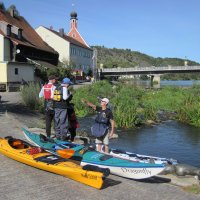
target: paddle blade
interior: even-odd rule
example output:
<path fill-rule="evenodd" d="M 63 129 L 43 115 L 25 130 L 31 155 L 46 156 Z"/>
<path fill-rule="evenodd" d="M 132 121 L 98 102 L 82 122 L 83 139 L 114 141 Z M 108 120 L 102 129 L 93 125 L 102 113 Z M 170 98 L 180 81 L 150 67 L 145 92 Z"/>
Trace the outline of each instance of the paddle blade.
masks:
<path fill-rule="evenodd" d="M 61 156 L 63 158 L 70 158 L 74 155 L 75 151 L 72 149 L 59 149 L 61 150 L 56 150 L 56 151 L 60 157 Z"/>

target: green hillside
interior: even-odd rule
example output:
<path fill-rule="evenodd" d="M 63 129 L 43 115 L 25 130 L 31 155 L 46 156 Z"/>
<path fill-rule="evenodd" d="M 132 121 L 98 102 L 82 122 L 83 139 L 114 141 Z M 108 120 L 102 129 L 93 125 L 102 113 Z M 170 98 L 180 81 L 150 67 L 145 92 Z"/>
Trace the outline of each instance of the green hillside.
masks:
<path fill-rule="evenodd" d="M 186 60 L 178 58 L 165 58 L 157 57 L 157 58 L 141 53 L 137 51 L 133 51 L 129 49 L 105 48 L 107 47 L 101 46 L 94 46 L 92 47 L 97 49 L 97 64 L 98 68 L 102 63 L 104 68 L 110 68 L 119 67 L 123 68 L 130 67 L 134 67 L 138 66 L 141 67 L 156 66 L 154 67 L 163 66 L 169 66 L 167 65 L 176 66 L 184 66 L 184 63 Z M 183 74 L 185 73 L 181 74 L 167 74 L 162 76 L 162 79 L 173 79 L 175 80 L 180 79 L 184 80 L 191 79 L 200 79 L 200 73 L 189 73 Z M 187 60 L 187 62 L 189 66 L 196 65 L 200 65 L 200 63 L 194 62 L 196 61 Z"/>
<path fill-rule="evenodd" d="M 99 67 L 100 63 L 102 63 L 105 68 L 121 67 L 122 68 L 129 67 L 142 66 L 140 67 L 157 66 L 166 66 L 170 65 L 175 66 L 183 66 L 184 64 L 185 59 L 173 58 L 159 58 L 161 57 L 156 58 L 136 51 L 132 51 L 129 49 L 120 49 L 114 48 L 110 49 L 103 46 L 92 46 L 97 49 L 97 58 L 98 56 L 97 63 Z M 199 63 L 193 61 L 187 60 L 188 61 L 188 65 L 200 65 Z"/>

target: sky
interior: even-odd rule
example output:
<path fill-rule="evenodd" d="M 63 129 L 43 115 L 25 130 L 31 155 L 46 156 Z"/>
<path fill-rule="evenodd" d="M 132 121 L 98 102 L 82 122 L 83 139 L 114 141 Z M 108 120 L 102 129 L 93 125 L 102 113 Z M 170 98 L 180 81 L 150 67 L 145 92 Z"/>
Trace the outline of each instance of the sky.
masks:
<path fill-rule="evenodd" d="M 53 26 L 54 30 L 58 31 L 60 28 L 64 28 L 65 32 L 68 33 L 70 28 L 70 14 L 72 11 L 76 11 L 78 15 L 78 30 L 89 46 L 94 46 L 95 45 L 104 46 L 108 48 L 130 49 L 133 51 L 137 51 L 155 57 L 162 57 L 179 58 L 192 60 L 200 63 L 200 11 L 200 0 L 113 0 L 0 0 L 0 2 L 3 2 L 6 8 L 13 4 L 16 6 L 21 16 L 25 18 L 34 29 L 41 25 L 47 27 Z"/>

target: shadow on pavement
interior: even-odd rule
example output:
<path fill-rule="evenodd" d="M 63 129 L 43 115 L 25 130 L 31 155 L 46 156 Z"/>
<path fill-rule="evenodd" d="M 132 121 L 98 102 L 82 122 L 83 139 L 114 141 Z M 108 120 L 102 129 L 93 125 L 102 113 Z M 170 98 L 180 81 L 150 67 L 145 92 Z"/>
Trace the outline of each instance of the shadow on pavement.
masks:
<path fill-rule="evenodd" d="M 117 185 L 121 183 L 121 181 L 117 181 L 109 178 L 106 178 L 103 184 L 102 189 L 103 189 L 113 186 Z"/>
<path fill-rule="evenodd" d="M 22 115 L 33 116 L 33 115 L 37 116 L 39 114 L 34 111 L 32 111 L 23 105 L 18 103 L 9 103 L 9 101 L 2 101 L 0 104 L 0 113 L 2 114 L 6 112 L 9 112 L 15 114 Z"/>
<path fill-rule="evenodd" d="M 145 183 L 167 183 L 171 182 L 171 179 L 167 178 L 160 177 L 154 176 L 152 177 L 147 179 L 137 180 L 137 181 Z"/>

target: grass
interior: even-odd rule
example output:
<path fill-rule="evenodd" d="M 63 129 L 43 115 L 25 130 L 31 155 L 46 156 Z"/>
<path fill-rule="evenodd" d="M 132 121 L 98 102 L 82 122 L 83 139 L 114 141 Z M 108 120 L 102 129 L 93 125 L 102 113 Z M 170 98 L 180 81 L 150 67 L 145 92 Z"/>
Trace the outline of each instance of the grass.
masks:
<path fill-rule="evenodd" d="M 200 194 L 200 185 L 194 184 L 190 186 L 183 187 L 184 190 L 190 193 L 196 194 Z"/>
<path fill-rule="evenodd" d="M 174 87 L 166 87 L 160 90 L 146 90 L 128 85 L 120 84 L 113 86 L 106 81 L 100 81 L 94 84 L 85 86 L 73 91 L 72 90 L 73 96 L 72 102 L 75 104 L 75 110 L 78 117 L 83 117 L 87 115 L 95 114 L 95 112 L 90 108 L 82 104 L 80 100 L 84 99 L 96 105 L 101 105 L 98 102 L 97 97 L 105 97 L 109 98 L 111 103 L 109 105 L 113 112 L 117 127 L 132 128 L 139 125 L 144 123 L 149 120 L 156 122 L 159 122 L 158 115 L 158 111 L 168 112 L 172 112 L 176 113 L 175 119 L 185 123 L 200 127 L 200 86 L 196 85 L 189 89 L 180 88 Z M 25 105 L 34 110 L 44 111 L 43 99 L 39 99 L 38 95 L 41 87 L 37 84 L 30 84 L 29 86 L 25 86 L 21 92 L 22 98 Z"/>

